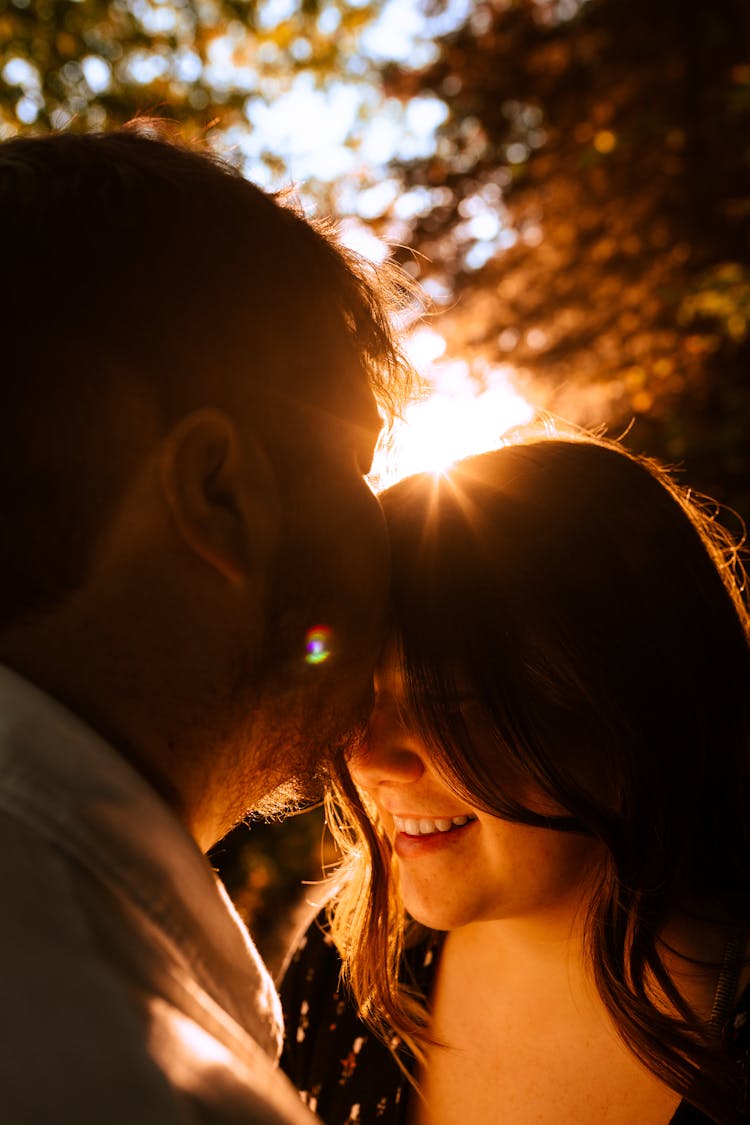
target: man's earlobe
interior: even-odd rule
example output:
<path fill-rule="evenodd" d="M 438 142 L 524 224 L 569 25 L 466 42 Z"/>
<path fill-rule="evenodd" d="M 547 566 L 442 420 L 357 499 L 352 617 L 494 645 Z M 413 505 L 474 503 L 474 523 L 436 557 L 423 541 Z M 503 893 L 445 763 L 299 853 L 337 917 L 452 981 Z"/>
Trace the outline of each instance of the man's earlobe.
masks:
<path fill-rule="evenodd" d="M 193 412 L 180 420 L 164 440 L 161 459 L 161 485 L 177 532 L 188 548 L 235 586 L 244 585 L 252 572 L 265 563 L 277 527 L 276 498 L 270 468 L 259 450 L 242 441 L 234 421 L 218 408 L 206 407 Z"/>

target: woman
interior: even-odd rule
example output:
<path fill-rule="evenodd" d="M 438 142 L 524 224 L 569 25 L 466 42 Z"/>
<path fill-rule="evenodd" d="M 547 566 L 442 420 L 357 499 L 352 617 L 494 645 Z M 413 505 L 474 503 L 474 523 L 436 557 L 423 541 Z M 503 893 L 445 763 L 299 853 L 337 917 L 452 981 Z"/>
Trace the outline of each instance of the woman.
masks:
<path fill-rule="evenodd" d="M 282 989 L 289 1035 L 283 1065 L 327 1125 L 350 1121 L 450 1125 L 460 1122 L 650 1125 L 748 1121 L 750 861 L 748 829 L 750 633 L 732 544 L 662 469 L 605 440 L 539 438 L 466 460 L 442 480 L 423 473 L 383 494 L 393 553 L 393 634 L 378 668 L 375 705 L 366 741 L 337 777 L 338 834 L 346 857 L 341 885 L 329 909 L 332 937 L 316 921 L 292 961 Z"/>

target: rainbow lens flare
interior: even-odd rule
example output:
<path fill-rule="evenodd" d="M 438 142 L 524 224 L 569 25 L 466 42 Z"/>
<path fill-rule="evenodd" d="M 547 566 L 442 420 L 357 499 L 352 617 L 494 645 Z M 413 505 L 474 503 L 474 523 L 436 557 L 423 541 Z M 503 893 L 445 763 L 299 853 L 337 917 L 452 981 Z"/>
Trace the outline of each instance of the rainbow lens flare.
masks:
<path fill-rule="evenodd" d="M 331 643 L 332 631 L 328 626 L 319 625 L 307 630 L 305 641 L 305 662 L 312 665 L 318 665 L 328 660 L 331 654 Z"/>

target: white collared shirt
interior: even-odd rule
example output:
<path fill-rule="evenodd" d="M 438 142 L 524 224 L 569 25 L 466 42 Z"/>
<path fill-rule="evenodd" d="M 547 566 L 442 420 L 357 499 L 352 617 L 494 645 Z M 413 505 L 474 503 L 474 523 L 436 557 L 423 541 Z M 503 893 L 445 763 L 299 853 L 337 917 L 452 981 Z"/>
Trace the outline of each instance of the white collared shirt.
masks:
<path fill-rule="evenodd" d="M 178 819 L 126 760 L 71 712 L 10 670 L 0 667 L 0 1116 L 7 1125 L 167 1125 L 180 1122 L 309 1124 L 314 1121 L 275 1066 L 280 1046 L 281 1018 L 277 993 L 245 929 L 208 862 Z"/>

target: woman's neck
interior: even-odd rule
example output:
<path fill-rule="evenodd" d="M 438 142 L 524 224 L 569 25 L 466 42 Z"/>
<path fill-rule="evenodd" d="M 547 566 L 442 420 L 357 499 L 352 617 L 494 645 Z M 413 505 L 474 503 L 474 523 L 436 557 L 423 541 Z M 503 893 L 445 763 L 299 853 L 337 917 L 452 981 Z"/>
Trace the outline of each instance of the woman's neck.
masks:
<path fill-rule="evenodd" d="M 516 920 L 473 923 L 450 932 L 446 938 L 431 999 L 433 1043 L 418 1074 L 425 1100 L 415 1099 L 410 1125 L 453 1125 L 458 1119 L 524 1125 L 543 1120 L 595 1125 L 606 1119 L 614 1125 L 661 1125 L 671 1119 L 680 1098 L 651 1075 L 623 1044 L 612 1019 L 596 989 L 587 960 L 581 926 L 547 930 Z"/>
<path fill-rule="evenodd" d="M 506 989 L 526 998 L 533 993 L 556 997 L 557 1003 L 570 1002 L 586 1006 L 598 1004 L 598 996 L 585 949 L 583 917 L 575 916 L 542 922 L 511 919 L 473 923 L 450 932 L 446 937 L 442 957 L 446 964 L 470 966 L 477 979 L 504 981 Z"/>

